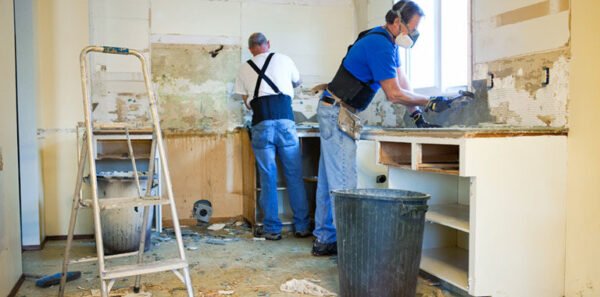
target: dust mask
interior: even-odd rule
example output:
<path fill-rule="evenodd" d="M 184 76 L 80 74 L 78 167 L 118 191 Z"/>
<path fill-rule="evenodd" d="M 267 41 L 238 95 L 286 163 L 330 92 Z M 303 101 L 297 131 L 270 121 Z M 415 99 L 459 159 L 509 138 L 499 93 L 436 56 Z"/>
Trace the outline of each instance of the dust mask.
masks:
<path fill-rule="evenodd" d="M 411 48 L 414 44 L 414 42 L 410 36 L 405 34 L 400 33 L 397 37 L 396 36 L 395 42 L 397 45 L 403 48 L 407 49 Z"/>

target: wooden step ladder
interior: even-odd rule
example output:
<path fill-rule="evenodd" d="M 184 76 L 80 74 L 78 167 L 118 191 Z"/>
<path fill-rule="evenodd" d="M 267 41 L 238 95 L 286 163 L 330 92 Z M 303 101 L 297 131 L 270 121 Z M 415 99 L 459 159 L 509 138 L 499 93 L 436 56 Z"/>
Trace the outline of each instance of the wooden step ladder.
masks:
<path fill-rule="evenodd" d="M 65 251 L 58 297 L 64 296 L 67 273 L 69 264 L 90 262 L 97 261 L 99 273 L 102 297 L 108 297 L 109 293 L 117 279 L 136 276 L 134 288 L 134 292 L 139 292 L 141 285 L 141 275 L 166 271 L 172 271 L 185 285 L 189 297 L 194 296 L 189 269 L 184 250 L 183 242 L 173 195 L 172 187 L 163 140 L 156 101 L 145 57 L 138 50 L 103 46 L 88 46 L 81 51 L 80 58 L 83 96 L 84 102 L 85 130 L 78 165 L 78 171 Z M 149 102 L 152 121 L 152 130 L 153 134 L 148 167 L 148 175 L 146 191 L 142 193 L 129 131 L 133 127 L 124 123 L 111 125 L 111 129 L 121 130 L 126 134 L 129 154 L 132 164 L 133 173 L 138 192 L 138 197 L 115 197 L 99 199 L 98 194 L 97 176 L 93 145 L 95 134 L 99 127 L 92 120 L 92 105 L 88 88 L 87 55 L 91 52 L 122 55 L 131 55 L 136 57 L 140 60 Z M 104 253 L 100 216 L 101 211 L 106 209 L 140 207 L 144 209 L 139 249 L 138 251 L 107 256 Z M 144 263 L 143 258 L 147 226 L 151 205 L 169 205 L 171 210 L 179 257 L 174 259 Z M 70 251 L 73 241 L 75 225 L 79 208 L 92 207 L 93 213 L 97 256 L 74 260 L 70 260 Z M 154 180 L 156 152 L 158 157 L 166 191 L 166 198 L 161 196 L 151 196 L 152 187 Z M 111 259 L 138 256 L 135 264 L 112 267 L 107 267 L 105 261 Z M 91 199 L 83 199 L 81 192 L 86 166 L 89 173 L 89 179 L 91 186 Z"/>

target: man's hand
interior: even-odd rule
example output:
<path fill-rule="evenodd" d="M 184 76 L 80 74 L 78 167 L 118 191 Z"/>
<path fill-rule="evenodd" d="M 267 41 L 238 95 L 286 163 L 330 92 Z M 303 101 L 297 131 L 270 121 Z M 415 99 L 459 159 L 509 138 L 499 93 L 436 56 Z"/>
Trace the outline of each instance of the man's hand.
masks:
<path fill-rule="evenodd" d="M 442 112 L 448 110 L 451 106 L 451 101 L 448 97 L 442 96 L 432 96 L 434 97 L 430 97 L 430 101 L 429 102 L 426 106 L 425 111 Z"/>
<path fill-rule="evenodd" d="M 441 126 L 429 123 L 424 119 L 421 111 L 419 110 L 415 110 L 410 116 L 413 120 L 413 121 L 417 128 L 440 128 Z"/>

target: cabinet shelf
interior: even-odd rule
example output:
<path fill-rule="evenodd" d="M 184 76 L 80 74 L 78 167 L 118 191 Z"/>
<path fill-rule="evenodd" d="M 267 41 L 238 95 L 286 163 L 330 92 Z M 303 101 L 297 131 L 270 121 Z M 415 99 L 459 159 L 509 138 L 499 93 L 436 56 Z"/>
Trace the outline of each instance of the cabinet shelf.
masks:
<path fill-rule="evenodd" d="M 379 163 L 385 165 L 407 169 L 411 169 L 412 159 L 412 147 L 411 143 L 380 142 Z"/>
<path fill-rule="evenodd" d="M 426 272 L 435 276 L 463 290 L 468 291 L 468 251 L 457 247 L 449 247 L 447 248 L 439 248 L 423 250 L 421 264 L 421 269 Z"/>
<path fill-rule="evenodd" d="M 468 233 L 470 229 L 469 226 L 469 206 L 465 205 L 457 204 L 441 204 L 439 205 L 430 205 L 428 210 L 426 214 L 426 220 L 430 222 L 436 223 L 442 225 L 458 230 Z"/>
<path fill-rule="evenodd" d="M 423 144 L 422 144 L 421 149 L 422 154 L 420 162 L 416 166 L 417 170 L 421 171 L 446 174 L 459 175 L 460 146 L 456 145 Z"/>

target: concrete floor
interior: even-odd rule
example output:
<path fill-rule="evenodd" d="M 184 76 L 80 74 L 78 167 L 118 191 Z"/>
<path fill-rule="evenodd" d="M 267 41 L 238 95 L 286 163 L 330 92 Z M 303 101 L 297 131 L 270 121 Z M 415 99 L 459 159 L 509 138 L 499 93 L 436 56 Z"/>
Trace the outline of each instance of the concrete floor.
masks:
<path fill-rule="evenodd" d="M 308 295 L 284 293 L 278 289 L 281 284 L 293 278 L 319 280 L 318 285 L 339 294 L 337 265 L 335 257 L 314 257 L 310 255 L 312 238 L 298 239 L 288 234 L 283 240 L 276 242 L 253 240 L 250 230 L 241 226 L 230 225 L 223 230 L 215 232 L 198 227 L 187 228 L 183 230 L 187 254 L 191 269 L 191 275 L 196 296 L 219 296 L 219 290 L 234 290 L 233 296 L 306 296 Z M 57 296 L 58 286 L 44 289 L 35 287 L 35 279 L 43 275 L 60 272 L 65 241 L 52 241 L 47 243 L 43 251 L 24 252 L 23 257 L 26 280 L 16 296 Z M 187 296 L 183 284 L 170 272 L 146 275 L 142 278 L 143 292 L 150 292 L 152 296 Z M 71 271 L 78 270 L 82 271 L 82 277 L 67 284 L 66 296 L 95 296 L 99 287 L 96 263 L 72 265 Z M 154 247 L 145 255 L 148 261 L 170 258 L 176 255 L 176 244 L 169 234 L 160 234 L 154 233 L 153 238 Z M 443 291 L 420 278 L 417 297 L 455 297 L 451 293 Z M 73 252 L 75 257 L 82 257 L 96 254 L 93 240 L 77 240 Z M 116 282 L 111 296 L 127 296 L 134 281 L 132 277 Z M 115 264 L 126 263 L 125 258 L 110 262 Z"/>

